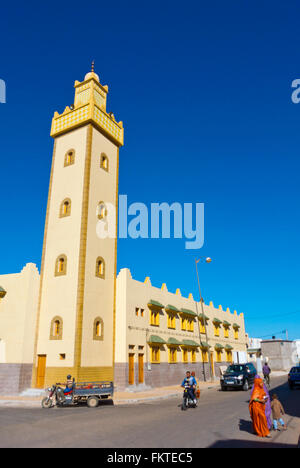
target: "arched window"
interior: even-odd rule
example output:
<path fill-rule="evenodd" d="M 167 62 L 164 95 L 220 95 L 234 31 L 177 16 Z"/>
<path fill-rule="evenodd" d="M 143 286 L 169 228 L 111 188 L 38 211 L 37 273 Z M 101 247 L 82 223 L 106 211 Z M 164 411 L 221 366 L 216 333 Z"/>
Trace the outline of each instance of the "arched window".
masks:
<path fill-rule="evenodd" d="M 75 162 L 75 151 L 74 149 L 70 149 L 65 155 L 64 163 L 64 167 L 66 167 L 74 164 Z"/>
<path fill-rule="evenodd" d="M 216 362 L 218 363 L 222 362 L 222 351 L 220 350 L 216 350 Z"/>
<path fill-rule="evenodd" d="M 53 335 L 57 337 L 58 335 L 59 337 L 60 331 L 60 321 L 58 320 L 57 319 L 54 323 Z"/>
<path fill-rule="evenodd" d="M 103 279 L 105 278 L 105 263 L 103 258 L 102 257 L 98 257 L 96 261 L 96 276 Z"/>
<path fill-rule="evenodd" d="M 70 216 L 71 212 L 71 200 L 68 198 L 62 201 L 60 208 L 60 218 Z"/>
<path fill-rule="evenodd" d="M 96 335 L 97 337 L 101 336 L 102 332 L 101 330 L 102 326 L 101 328 L 101 323 L 99 320 L 96 324 Z"/>
<path fill-rule="evenodd" d="M 105 153 L 101 153 L 100 160 L 100 167 L 106 171 L 108 172 L 109 168 L 109 162 L 108 158 Z"/>
<path fill-rule="evenodd" d="M 62 340 L 63 332 L 63 321 L 61 317 L 57 316 L 52 319 L 50 327 L 50 340 Z"/>
<path fill-rule="evenodd" d="M 98 317 L 94 320 L 93 335 L 93 339 L 99 341 L 103 341 L 104 337 L 104 323 L 102 319 L 103 318 Z"/>
<path fill-rule="evenodd" d="M 97 215 L 98 219 L 105 219 L 107 216 L 107 210 L 106 206 L 104 202 L 99 202 L 99 204 L 97 206 Z"/>
<path fill-rule="evenodd" d="M 67 271 L 67 258 L 65 255 L 61 255 L 57 258 L 55 268 L 55 276 L 61 276 L 66 275 Z"/>
<path fill-rule="evenodd" d="M 5 289 L 0 286 L 0 300 L 5 297 L 7 293 Z"/>

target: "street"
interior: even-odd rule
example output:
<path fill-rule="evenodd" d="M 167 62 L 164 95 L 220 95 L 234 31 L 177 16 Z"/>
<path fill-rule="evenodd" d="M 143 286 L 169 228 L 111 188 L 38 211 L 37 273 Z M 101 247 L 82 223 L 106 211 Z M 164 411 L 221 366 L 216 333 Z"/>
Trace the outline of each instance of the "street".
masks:
<path fill-rule="evenodd" d="M 144 404 L 112 406 L 107 404 L 91 410 L 86 407 L 44 409 L 36 408 L 0 408 L 0 447 L 25 447 L 50 448 L 61 447 L 70 448 L 74 447 L 139 448 L 185 448 L 210 447 L 296 447 L 299 433 L 300 409 L 299 402 L 300 390 L 290 391 L 286 383 L 287 377 L 272 378 L 271 391 L 276 391 L 286 411 L 285 420 L 288 425 L 287 432 L 272 432 L 272 439 L 268 440 L 253 436 L 248 407 L 250 392 L 234 391 L 221 392 L 218 388 L 209 389 L 202 393 L 198 408 L 182 412 L 180 408 L 181 400 L 177 398 Z"/>

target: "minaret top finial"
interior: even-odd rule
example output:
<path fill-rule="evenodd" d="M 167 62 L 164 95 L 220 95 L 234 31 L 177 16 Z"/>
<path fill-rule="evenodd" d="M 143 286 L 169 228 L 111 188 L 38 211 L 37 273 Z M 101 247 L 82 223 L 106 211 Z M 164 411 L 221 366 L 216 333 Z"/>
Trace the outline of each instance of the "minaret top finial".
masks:
<path fill-rule="evenodd" d="M 91 71 L 85 75 L 85 80 L 93 78 L 98 82 L 100 82 L 99 76 L 96 74 L 94 70 L 95 66 L 95 61 L 93 60 L 91 64 Z"/>

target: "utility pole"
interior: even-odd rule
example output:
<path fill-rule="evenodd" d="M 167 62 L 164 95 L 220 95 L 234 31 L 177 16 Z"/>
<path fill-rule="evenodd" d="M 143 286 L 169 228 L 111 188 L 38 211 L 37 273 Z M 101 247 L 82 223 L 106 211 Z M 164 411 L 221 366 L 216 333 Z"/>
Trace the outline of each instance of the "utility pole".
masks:
<path fill-rule="evenodd" d="M 206 323 L 204 309 L 203 303 L 204 301 L 202 297 L 201 291 L 200 284 L 198 269 L 198 264 L 201 259 L 195 260 L 197 276 L 198 284 L 200 299 L 202 314 L 203 325 L 205 330 L 206 342 L 208 346 L 208 339 Z M 212 370 L 211 363 L 211 359 L 209 349 L 208 347 L 208 358 L 209 364 L 210 378 L 212 382 L 213 380 Z M 211 258 L 207 257 L 206 259 L 206 263 L 210 263 L 211 262 Z M 199 316 L 198 318 L 198 328 L 199 326 Z M 200 329 L 199 331 L 199 336 L 200 334 Z M 201 337 L 200 340 L 201 342 Z"/>
<path fill-rule="evenodd" d="M 197 315 L 198 323 L 198 327 L 199 341 L 200 345 L 201 343 L 201 337 L 199 321 L 199 316 L 200 314 L 198 312 L 198 304 L 196 300 L 195 302 Z M 205 383 L 206 381 L 205 364 L 203 360 L 202 365 L 203 371 L 202 371 Z"/>

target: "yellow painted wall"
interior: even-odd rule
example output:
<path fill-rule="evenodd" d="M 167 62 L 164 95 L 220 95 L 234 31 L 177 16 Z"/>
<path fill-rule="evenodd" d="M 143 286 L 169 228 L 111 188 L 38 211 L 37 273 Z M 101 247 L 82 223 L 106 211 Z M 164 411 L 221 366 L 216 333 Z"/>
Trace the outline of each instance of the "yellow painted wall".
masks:
<path fill-rule="evenodd" d="M 118 148 L 97 130 L 93 128 L 91 170 L 89 192 L 89 212 L 87 230 L 87 238 L 85 272 L 84 312 L 83 317 L 82 352 L 81 361 L 82 367 L 93 367 L 98 366 L 113 367 L 113 328 L 115 285 L 115 238 L 100 239 L 96 233 L 98 218 L 96 214 L 97 206 L 102 201 L 116 206 L 117 201 L 116 196 L 118 157 Z M 93 340 L 93 324 L 96 317 L 102 317 L 104 324 L 104 338 L 101 342 Z M 105 279 L 95 277 L 96 258 L 100 256 L 105 260 Z M 100 168 L 100 155 L 104 152 L 109 160 L 109 172 Z"/>
<path fill-rule="evenodd" d="M 32 363 L 38 297 L 39 285 L 40 277 L 36 265 L 29 263 L 18 274 L 0 275 L 0 286 L 6 290 L 7 294 L 3 299 L 0 299 L 0 338 L 1 342 L 0 357 L 0 363 Z"/>
<path fill-rule="evenodd" d="M 54 156 L 54 166 L 49 209 L 44 268 L 42 285 L 37 348 L 37 355 L 42 354 L 47 355 L 47 367 L 74 367 L 74 355 L 76 312 L 80 242 L 83 183 L 87 137 L 87 126 L 61 136 L 57 138 Z M 49 340 L 51 322 L 54 316 L 60 316 L 63 320 L 63 341 Z M 54 276 L 56 258 L 61 254 L 67 255 L 67 274 L 63 276 Z M 70 198 L 72 203 L 71 210 L 71 217 L 59 218 L 59 210 L 61 203 L 66 197 Z M 66 152 L 71 149 L 75 149 L 75 164 L 64 168 L 64 160 Z M 63 362 L 59 358 L 60 353 L 66 353 L 66 358 Z"/>
<path fill-rule="evenodd" d="M 143 283 L 135 280 L 128 269 L 121 269 L 117 279 L 117 320 L 116 320 L 118 347 L 116 347 L 116 363 L 127 363 L 129 351 L 138 354 L 138 347 L 143 345 L 148 362 L 150 358 L 150 351 L 147 342 L 151 335 L 157 335 L 167 341 L 170 337 L 175 338 L 179 341 L 186 340 L 192 340 L 199 343 L 199 331 L 197 322 L 195 319 L 193 332 L 181 330 L 180 315 L 175 318 L 176 326 L 175 330 L 168 328 L 168 319 L 167 312 L 162 308 L 159 319 L 159 326 L 150 326 L 150 311 L 147 304 L 151 299 L 159 302 L 165 306 L 169 304 L 181 309 L 182 308 L 201 313 L 201 304 L 196 302 L 192 297 L 183 297 L 178 289 L 176 293 L 169 292 L 164 284 L 162 288 L 153 287 L 150 280 Z M 233 347 L 233 351 L 246 351 L 246 339 L 244 319 L 244 314 L 231 313 L 228 309 L 216 308 L 212 303 L 208 305 L 204 304 L 204 314 L 209 317 L 207 328 L 208 339 L 211 351 L 215 352 L 215 344 L 229 345 Z M 229 328 L 228 339 L 224 335 L 224 329 L 221 324 L 219 337 L 215 337 L 213 321 L 215 317 L 223 321 L 240 324 L 239 339 L 235 341 L 233 326 Z M 160 352 L 161 362 L 169 362 L 168 349 L 165 345 Z M 136 316 L 136 307 L 145 309 L 144 317 Z M 177 362 L 183 362 L 183 351 L 177 350 Z M 202 361 L 201 353 L 198 348 L 196 355 L 197 362 Z M 226 361 L 226 354 L 224 349 L 221 353 L 222 361 Z M 201 341 L 206 341 L 206 335 L 201 333 Z M 130 346 L 135 347 L 130 350 Z M 191 357 L 189 354 L 189 362 Z"/>

